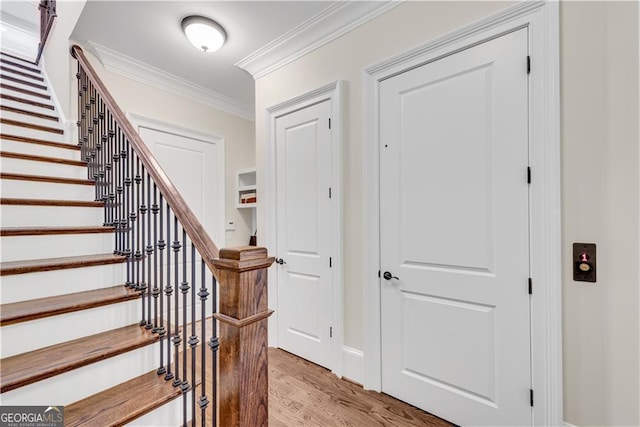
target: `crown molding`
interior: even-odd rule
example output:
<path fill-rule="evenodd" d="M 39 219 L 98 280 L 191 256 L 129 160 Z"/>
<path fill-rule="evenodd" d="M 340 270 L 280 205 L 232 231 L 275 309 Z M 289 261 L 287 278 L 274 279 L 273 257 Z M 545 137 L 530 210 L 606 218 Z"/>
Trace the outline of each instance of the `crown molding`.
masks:
<path fill-rule="evenodd" d="M 88 50 L 94 54 L 106 70 L 161 90 L 168 93 L 189 99 L 251 121 L 255 121 L 254 105 L 240 102 L 220 93 L 193 83 L 187 80 L 166 72 L 94 42 L 88 41 Z"/>
<path fill-rule="evenodd" d="M 403 3 L 406 0 L 394 0 L 392 1 L 337 1 L 283 35 L 234 64 L 236 66 L 249 72 L 256 80 L 334 40 Z"/>

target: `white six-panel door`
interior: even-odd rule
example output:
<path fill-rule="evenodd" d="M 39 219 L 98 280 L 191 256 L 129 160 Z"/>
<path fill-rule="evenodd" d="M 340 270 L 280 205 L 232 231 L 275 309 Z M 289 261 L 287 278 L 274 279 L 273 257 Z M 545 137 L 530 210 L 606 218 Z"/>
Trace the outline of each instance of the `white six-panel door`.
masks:
<path fill-rule="evenodd" d="M 381 273 L 389 272 L 381 281 L 382 391 L 460 425 L 527 425 L 531 423 L 530 319 L 528 285 L 529 263 L 528 119 L 527 29 L 521 29 L 392 77 L 380 84 L 380 175 Z"/>
<path fill-rule="evenodd" d="M 331 184 L 331 131 L 329 127 L 331 101 L 327 100 L 277 118 L 275 123 L 276 135 L 276 173 L 277 257 L 282 260 L 282 264 L 276 265 L 278 277 L 278 346 L 299 356 L 325 367 L 331 367 L 331 353 L 330 332 L 332 313 L 332 280 L 330 266 L 332 227 L 331 202 L 329 191 Z"/>

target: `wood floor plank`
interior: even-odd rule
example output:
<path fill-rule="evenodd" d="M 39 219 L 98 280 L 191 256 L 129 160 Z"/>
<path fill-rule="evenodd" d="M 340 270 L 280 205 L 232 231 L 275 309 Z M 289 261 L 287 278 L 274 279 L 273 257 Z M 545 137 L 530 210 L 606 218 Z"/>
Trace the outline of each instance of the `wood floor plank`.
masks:
<path fill-rule="evenodd" d="M 101 265 L 115 264 L 124 262 L 127 259 L 123 256 L 111 254 L 99 254 L 97 255 L 90 255 L 71 257 L 52 258 L 20 261 L 4 262 L 0 263 L 0 276 L 11 275 L 47 271 L 86 267 Z"/>
<path fill-rule="evenodd" d="M 128 301 L 139 297 L 141 293 L 132 289 L 128 288 L 123 285 L 74 293 L 6 304 L 0 305 L 0 326 L 4 326 L 47 317 Z"/>
<path fill-rule="evenodd" d="M 39 349 L 34 351 L 5 358 L 0 361 L 2 368 L 0 372 L 0 392 L 6 392 L 93 363 L 148 345 L 158 340 L 158 336 L 136 324 L 102 333 Z"/>
<path fill-rule="evenodd" d="M 407 427 L 412 426 L 452 426 L 450 423 L 382 393 L 363 390 L 361 386 L 339 378 L 326 369 L 281 350 L 269 348 L 269 426 L 383 426 Z"/>

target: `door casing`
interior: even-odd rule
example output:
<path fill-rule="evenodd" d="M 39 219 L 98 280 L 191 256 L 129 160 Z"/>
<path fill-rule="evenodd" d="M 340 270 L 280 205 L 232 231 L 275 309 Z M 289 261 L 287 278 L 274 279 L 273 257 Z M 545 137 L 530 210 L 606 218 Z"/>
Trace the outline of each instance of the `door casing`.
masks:
<path fill-rule="evenodd" d="M 533 425 L 563 425 L 561 282 L 560 113 L 559 90 L 559 10 L 557 2 L 535 2 L 520 2 L 486 18 L 461 28 L 407 52 L 373 65 L 363 70 L 363 123 L 364 133 L 363 156 L 363 213 L 364 235 L 363 239 L 364 317 L 364 373 L 363 384 L 366 389 L 381 391 L 380 279 L 378 275 L 380 267 L 380 213 L 379 126 L 379 85 L 381 81 L 403 72 L 457 52 L 479 43 L 522 28 L 529 28 L 529 49 L 531 60 L 531 73 L 529 77 L 529 163 L 532 173 L 530 192 L 530 267 L 533 283 L 531 302 L 532 381 L 534 394 Z M 526 68 L 526 57 L 522 65 Z"/>
<path fill-rule="evenodd" d="M 300 95 L 266 109 L 266 116 L 265 178 L 265 194 L 263 198 L 265 205 L 266 223 L 271 225 L 265 233 L 265 243 L 271 254 L 278 254 L 277 240 L 276 179 L 276 119 L 285 115 L 326 100 L 331 102 L 331 183 L 333 204 L 331 213 L 332 227 L 332 269 L 333 296 L 332 307 L 326 307 L 332 310 L 331 316 L 333 332 L 332 343 L 332 355 L 329 369 L 338 376 L 343 376 L 342 348 L 343 344 L 343 271 L 342 241 L 343 237 L 342 198 L 342 148 L 343 144 L 342 125 L 343 100 L 345 87 L 344 81 L 336 81 Z M 268 269 L 269 295 L 269 308 L 276 309 L 278 304 L 278 276 L 275 269 Z M 269 320 L 269 346 L 278 346 L 277 309 Z"/>

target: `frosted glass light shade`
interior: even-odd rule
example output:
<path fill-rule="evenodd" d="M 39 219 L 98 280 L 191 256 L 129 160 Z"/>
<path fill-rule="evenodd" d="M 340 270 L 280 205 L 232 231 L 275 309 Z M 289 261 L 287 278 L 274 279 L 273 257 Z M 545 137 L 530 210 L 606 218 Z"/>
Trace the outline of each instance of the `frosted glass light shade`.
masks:
<path fill-rule="evenodd" d="M 219 24 L 212 20 L 201 16 L 190 16 L 182 19 L 182 27 L 185 34 L 194 47 L 205 52 L 214 52 L 221 48 L 226 39 L 226 32 Z"/>

